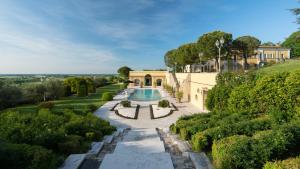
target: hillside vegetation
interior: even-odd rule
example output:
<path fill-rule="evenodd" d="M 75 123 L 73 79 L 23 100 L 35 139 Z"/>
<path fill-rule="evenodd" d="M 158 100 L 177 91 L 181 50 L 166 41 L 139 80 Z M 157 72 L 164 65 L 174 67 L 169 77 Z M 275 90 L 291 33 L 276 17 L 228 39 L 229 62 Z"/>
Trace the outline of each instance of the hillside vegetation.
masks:
<path fill-rule="evenodd" d="M 249 169 L 270 168 L 278 164 L 282 165 L 297 166 L 298 159 L 293 161 L 293 157 L 300 156 L 300 87 L 300 78 L 299 61 L 292 61 L 285 63 L 267 67 L 257 71 L 245 73 L 226 73 L 222 74 L 217 77 L 217 85 L 209 91 L 206 106 L 212 112 L 207 114 L 197 114 L 180 118 L 176 123 L 170 126 L 170 130 L 174 133 L 179 134 L 180 138 L 190 142 L 194 151 L 204 151 L 211 155 L 214 164 L 217 169 L 230 169 L 234 168 Z M 275 160 L 284 160 L 290 157 L 292 159 L 287 162 L 271 162 Z"/>
<path fill-rule="evenodd" d="M 271 66 L 260 69 L 258 71 L 259 74 L 264 74 L 262 75 L 271 74 L 283 72 L 293 72 L 299 70 L 300 70 L 300 60 L 289 60 L 283 63 L 276 64 Z"/>
<path fill-rule="evenodd" d="M 6 169 L 56 169 L 69 154 L 78 153 L 83 153 L 87 152 L 92 141 L 100 141 L 104 136 L 112 133 L 116 128 L 112 126 L 108 122 L 97 117 L 92 113 L 100 106 L 106 102 L 101 100 L 103 93 L 108 93 L 115 94 L 119 91 L 120 85 L 113 84 L 98 88 L 95 93 L 91 93 L 85 97 L 72 96 L 66 97 L 56 100 L 12 108 L 3 110 L 0 114 L 0 158 L 1 168 Z"/>

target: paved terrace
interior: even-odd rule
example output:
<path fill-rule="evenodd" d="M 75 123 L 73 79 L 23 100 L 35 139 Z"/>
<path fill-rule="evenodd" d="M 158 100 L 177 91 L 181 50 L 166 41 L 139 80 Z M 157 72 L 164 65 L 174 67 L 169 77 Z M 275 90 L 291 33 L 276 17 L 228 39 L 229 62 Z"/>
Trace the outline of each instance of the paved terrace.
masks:
<path fill-rule="evenodd" d="M 115 96 L 113 101 L 110 101 L 105 104 L 95 112 L 95 115 L 104 119 L 110 121 L 111 124 L 119 128 L 159 128 L 157 127 L 164 128 L 168 127 L 167 128 L 173 123 L 180 117 L 184 115 L 190 115 L 194 113 L 199 113 L 199 109 L 198 109 L 189 103 L 176 103 L 175 99 L 171 97 L 164 91 L 160 89 L 159 89 L 162 95 L 162 99 L 166 99 L 175 104 L 179 110 L 178 111 L 174 111 L 173 114 L 167 117 L 159 119 L 154 119 L 152 120 L 150 116 L 150 110 L 149 105 L 152 104 L 157 104 L 158 102 L 159 101 L 143 102 L 138 102 L 132 101 L 133 104 L 138 104 L 141 106 L 139 111 L 138 118 L 137 120 L 123 118 L 119 116 L 116 115 L 114 111 L 110 111 L 111 108 L 121 101 L 125 99 L 125 95 L 121 94 Z"/>

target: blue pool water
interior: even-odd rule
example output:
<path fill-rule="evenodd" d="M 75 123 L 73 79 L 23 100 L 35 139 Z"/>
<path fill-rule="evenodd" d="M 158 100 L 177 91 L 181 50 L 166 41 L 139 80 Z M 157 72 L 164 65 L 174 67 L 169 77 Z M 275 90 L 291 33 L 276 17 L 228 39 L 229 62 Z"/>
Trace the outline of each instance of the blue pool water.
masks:
<path fill-rule="evenodd" d="M 129 96 L 129 100 L 138 101 L 152 101 L 159 100 L 161 97 L 160 92 L 156 89 L 135 89 L 133 93 Z"/>

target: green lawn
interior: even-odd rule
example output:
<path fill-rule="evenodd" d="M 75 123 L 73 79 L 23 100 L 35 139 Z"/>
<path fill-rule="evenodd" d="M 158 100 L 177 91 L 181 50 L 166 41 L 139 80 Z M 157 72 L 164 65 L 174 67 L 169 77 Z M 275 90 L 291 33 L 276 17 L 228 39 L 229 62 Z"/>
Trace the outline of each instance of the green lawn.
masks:
<path fill-rule="evenodd" d="M 93 104 L 99 107 L 105 103 L 105 101 L 101 101 L 101 97 L 104 92 L 110 92 L 114 94 L 116 94 L 119 90 L 121 85 L 117 84 L 113 84 L 111 85 L 110 85 L 98 88 L 95 94 L 90 94 L 89 96 L 85 97 L 79 97 L 75 96 L 65 97 L 58 100 L 53 101 L 55 104 L 55 108 L 54 106 L 53 111 L 57 111 L 72 107 L 76 110 L 82 110 L 86 109 L 87 106 Z M 5 110 L 6 111 L 10 110 L 22 112 L 37 112 L 38 108 L 38 104 L 33 104 L 35 105 L 30 105 L 18 106 L 18 107 Z"/>
<path fill-rule="evenodd" d="M 298 70 L 300 70 L 300 60 L 289 60 L 284 63 L 279 63 L 268 67 L 262 68 L 259 70 L 258 69 L 258 73 L 263 75 L 276 73 L 283 72 L 292 72 Z"/>

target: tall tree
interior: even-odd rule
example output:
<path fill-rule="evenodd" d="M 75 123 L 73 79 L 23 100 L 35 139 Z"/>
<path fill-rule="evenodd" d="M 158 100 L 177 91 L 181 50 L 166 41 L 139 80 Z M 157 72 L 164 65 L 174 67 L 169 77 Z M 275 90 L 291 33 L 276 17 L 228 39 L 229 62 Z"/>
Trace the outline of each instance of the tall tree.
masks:
<path fill-rule="evenodd" d="M 272 42 L 266 42 L 261 45 L 266 46 L 275 46 L 277 45 Z"/>
<path fill-rule="evenodd" d="M 129 76 L 129 72 L 133 70 L 132 69 L 126 66 L 124 66 L 118 69 L 118 74 L 119 72 L 120 77 L 125 78 L 123 79 L 127 80 Z"/>
<path fill-rule="evenodd" d="M 202 53 L 203 51 L 203 57 L 206 59 L 215 59 L 216 65 L 216 67 L 219 67 L 218 58 L 219 52 L 218 54 L 218 49 L 215 44 L 218 39 L 219 41 L 222 37 L 224 39 L 224 43 L 222 48 L 221 50 L 221 54 L 223 57 L 230 53 L 230 50 L 232 42 L 232 34 L 220 31 L 216 31 L 208 33 L 207 33 L 198 38 L 198 43 L 199 49 Z"/>
<path fill-rule="evenodd" d="M 174 69 L 176 65 L 175 66 L 176 58 L 176 49 L 173 49 L 167 52 L 166 53 L 164 56 L 164 61 L 166 66 L 170 68 L 173 68 Z"/>
<path fill-rule="evenodd" d="M 291 48 L 291 57 L 299 57 L 300 55 L 300 31 L 298 31 L 293 33 L 282 43 L 283 48 L 284 47 Z"/>
<path fill-rule="evenodd" d="M 244 64 L 243 65 L 245 71 L 248 67 L 247 58 L 255 54 L 255 50 L 258 48 L 261 43 L 257 38 L 250 36 L 241 36 L 243 37 L 239 37 L 233 41 L 233 45 L 235 49 L 239 50 L 243 55 Z"/>
<path fill-rule="evenodd" d="M 295 8 L 290 10 L 297 16 L 297 23 L 300 24 L 300 15 L 299 17 L 300 13 L 300 8 Z"/>
<path fill-rule="evenodd" d="M 176 58 L 176 59 L 180 66 L 184 67 L 191 64 L 198 63 L 199 57 L 199 51 L 197 43 L 188 43 L 190 44 L 185 44 L 181 46 L 177 49 Z"/>

